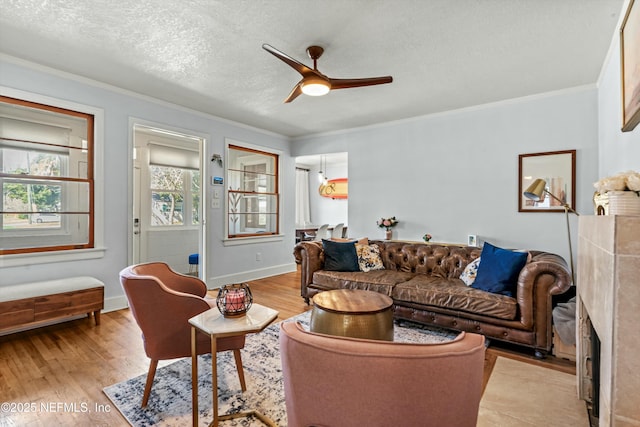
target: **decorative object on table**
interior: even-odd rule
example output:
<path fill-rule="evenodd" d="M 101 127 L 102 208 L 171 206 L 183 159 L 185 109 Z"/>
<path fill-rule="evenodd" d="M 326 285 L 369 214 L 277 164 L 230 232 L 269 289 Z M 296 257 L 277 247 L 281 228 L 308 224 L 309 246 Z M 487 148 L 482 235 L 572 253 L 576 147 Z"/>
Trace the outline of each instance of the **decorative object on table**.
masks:
<path fill-rule="evenodd" d="M 570 227 L 568 213 L 571 212 L 578 216 L 579 214 L 565 202 L 564 202 L 553 194 L 547 190 L 545 180 L 539 178 L 534 180 L 532 184 L 524 191 L 523 196 L 534 201 L 539 201 L 543 199 L 545 194 L 549 196 L 557 201 L 561 202 L 564 209 L 566 220 L 568 241 L 569 245 L 569 252 L 572 281 L 575 286 L 575 275 L 573 261 Z"/>
<path fill-rule="evenodd" d="M 636 216 L 640 215 L 640 173 L 632 171 L 628 171 L 609 177 L 604 178 L 593 184 L 596 190 L 594 197 L 594 210 L 596 215 L 629 215 Z"/>
<path fill-rule="evenodd" d="M 478 246 L 478 242 L 477 235 L 473 234 L 475 235 L 468 235 L 468 240 L 467 245 L 470 246 Z"/>
<path fill-rule="evenodd" d="M 226 285 L 219 289 L 216 299 L 216 303 L 219 310 L 224 317 L 235 317 L 244 316 L 252 304 L 253 300 L 249 285 L 243 282 L 242 284 L 234 284 Z"/>
<path fill-rule="evenodd" d="M 382 218 L 379 220 L 377 222 L 378 227 L 387 229 L 386 230 L 386 240 L 391 240 L 392 236 L 392 228 L 396 225 L 397 225 L 399 221 L 397 220 L 395 216 L 388 218 Z"/>
<path fill-rule="evenodd" d="M 429 242 L 432 238 L 432 235 L 428 233 L 427 233 L 422 237 L 425 242 Z"/>
<path fill-rule="evenodd" d="M 575 188 L 576 150 L 561 151 L 526 154 L 519 155 L 518 212 L 564 212 L 564 205 L 568 205 L 570 209 L 575 210 L 576 203 L 575 198 Z M 544 192 L 538 199 L 531 199 L 524 194 L 524 190 L 531 187 L 535 178 L 540 178 L 546 183 L 546 187 L 555 197 L 548 198 Z"/>
<path fill-rule="evenodd" d="M 622 103 L 622 115 L 623 121 L 621 130 L 625 132 L 633 130 L 640 122 L 640 75 L 637 73 L 640 68 L 640 43 L 638 43 L 640 32 L 640 4 L 634 6 L 635 1 L 631 0 L 620 28 L 620 39 Z"/>

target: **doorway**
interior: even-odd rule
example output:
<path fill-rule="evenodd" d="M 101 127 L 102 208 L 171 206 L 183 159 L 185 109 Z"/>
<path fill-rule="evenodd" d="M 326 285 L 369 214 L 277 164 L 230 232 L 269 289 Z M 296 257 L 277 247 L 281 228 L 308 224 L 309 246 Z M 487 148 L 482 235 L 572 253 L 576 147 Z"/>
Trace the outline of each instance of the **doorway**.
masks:
<path fill-rule="evenodd" d="M 201 137 L 145 125 L 133 124 L 133 143 L 132 234 L 132 264 L 156 261 L 167 263 L 171 268 L 178 272 L 206 277 L 205 267 L 204 227 L 202 203 L 203 199 L 202 182 L 202 153 L 205 140 Z M 198 254 L 199 264 L 190 264 L 191 254 Z"/>
<path fill-rule="evenodd" d="M 295 158 L 296 169 L 306 173 L 307 189 L 306 202 L 307 206 L 298 206 L 301 202 L 299 193 L 296 194 L 296 209 L 302 211 L 306 209 L 309 213 L 309 218 L 305 219 L 296 215 L 296 229 L 316 228 L 323 224 L 327 224 L 331 226 L 342 223 L 348 225 L 348 201 L 346 193 L 343 197 L 336 198 L 326 194 L 324 196 L 320 190 L 323 184 L 348 180 L 348 152 L 343 152 L 312 155 L 299 156 Z"/>

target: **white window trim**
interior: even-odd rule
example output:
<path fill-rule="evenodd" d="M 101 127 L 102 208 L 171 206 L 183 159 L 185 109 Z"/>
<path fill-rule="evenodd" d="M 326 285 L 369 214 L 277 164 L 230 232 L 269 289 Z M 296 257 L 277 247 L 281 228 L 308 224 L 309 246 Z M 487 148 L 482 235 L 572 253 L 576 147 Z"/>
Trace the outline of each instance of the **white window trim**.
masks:
<path fill-rule="evenodd" d="M 94 115 L 94 248 L 45 252 L 39 252 L 19 254 L 0 255 L 0 267 L 12 267 L 100 258 L 104 257 L 106 251 L 104 240 L 104 110 L 96 107 L 50 97 L 3 86 L 0 86 L 0 95 L 86 113 Z"/>
<path fill-rule="evenodd" d="M 279 242 L 284 240 L 285 235 L 281 234 L 274 234 L 263 236 L 253 236 L 229 238 L 229 226 L 227 217 L 228 205 L 227 170 L 227 165 L 225 162 L 224 169 L 225 176 L 224 193 L 224 209 L 223 213 L 224 231 L 223 246 L 232 246 L 270 242 Z M 225 159 L 229 159 L 229 146 L 233 145 L 274 154 L 278 156 L 278 172 L 279 192 L 280 196 L 278 205 L 279 219 L 278 229 L 282 231 L 282 198 L 281 187 L 282 161 L 283 151 L 276 149 L 244 142 L 225 137 Z"/>

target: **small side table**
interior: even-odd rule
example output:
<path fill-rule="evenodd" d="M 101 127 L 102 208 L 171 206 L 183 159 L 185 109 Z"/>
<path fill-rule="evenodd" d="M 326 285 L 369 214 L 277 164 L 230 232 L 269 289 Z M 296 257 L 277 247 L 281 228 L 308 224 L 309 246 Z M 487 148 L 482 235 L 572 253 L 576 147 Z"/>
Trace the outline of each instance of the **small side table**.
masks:
<path fill-rule="evenodd" d="M 190 319 L 191 329 L 192 371 L 192 419 L 194 427 L 198 425 L 198 381 L 196 341 L 196 331 L 209 335 L 211 339 L 212 382 L 213 422 L 209 425 L 218 426 L 219 420 L 238 418 L 253 415 L 269 426 L 275 427 L 275 423 L 262 414 L 256 411 L 251 411 L 218 416 L 217 347 L 217 337 L 237 336 L 260 332 L 276 319 L 279 313 L 275 310 L 261 305 L 253 303 L 247 313 L 241 317 L 225 318 L 217 308 L 210 309 Z"/>
<path fill-rule="evenodd" d="M 393 341 L 393 300 L 385 295 L 377 292 L 362 290 L 338 289 L 318 293 L 313 298 L 313 307 L 311 315 L 310 331 L 338 336 Z"/>

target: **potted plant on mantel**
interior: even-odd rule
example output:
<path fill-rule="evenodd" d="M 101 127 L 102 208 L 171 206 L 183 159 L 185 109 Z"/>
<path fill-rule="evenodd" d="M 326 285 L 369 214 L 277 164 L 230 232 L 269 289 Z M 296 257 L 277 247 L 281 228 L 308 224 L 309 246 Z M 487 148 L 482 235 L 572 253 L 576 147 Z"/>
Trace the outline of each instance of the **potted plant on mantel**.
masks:
<path fill-rule="evenodd" d="M 392 228 L 399 222 L 394 215 L 393 217 L 387 218 L 381 218 L 381 219 L 377 221 L 377 225 L 381 228 L 386 228 L 386 237 L 385 235 L 386 240 L 391 240 L 392 238 Z"/>

